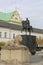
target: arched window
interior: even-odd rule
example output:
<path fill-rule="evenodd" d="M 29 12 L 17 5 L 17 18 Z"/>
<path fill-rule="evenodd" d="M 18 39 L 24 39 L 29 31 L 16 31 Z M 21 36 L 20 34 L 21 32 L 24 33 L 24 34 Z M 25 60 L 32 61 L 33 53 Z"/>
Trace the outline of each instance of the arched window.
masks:
<path fill-rule="evenodd" d="M 5 39 L 7 36 L 7 32 L 5 32 L 4 35 Z"/>
<path fill-rule="evenodd" d="M 13 40 L 15 38 L 15 34 L 13 34 Z"/>
<path fill-rule="evenodd" d="M 2 32 L 0 32 L 0 39 L 2 35 Z"/>

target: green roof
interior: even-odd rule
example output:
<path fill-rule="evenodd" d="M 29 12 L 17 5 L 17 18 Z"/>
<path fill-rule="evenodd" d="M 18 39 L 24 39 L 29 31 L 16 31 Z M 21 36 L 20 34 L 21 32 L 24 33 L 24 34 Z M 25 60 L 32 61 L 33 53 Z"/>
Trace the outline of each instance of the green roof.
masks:
<path fill-rule="evenodd" d="M 14 12 L 8 13 L 6 13 L 0 12 L 0 20 L 9 21 L 10 20 L 13 13 Z"/>

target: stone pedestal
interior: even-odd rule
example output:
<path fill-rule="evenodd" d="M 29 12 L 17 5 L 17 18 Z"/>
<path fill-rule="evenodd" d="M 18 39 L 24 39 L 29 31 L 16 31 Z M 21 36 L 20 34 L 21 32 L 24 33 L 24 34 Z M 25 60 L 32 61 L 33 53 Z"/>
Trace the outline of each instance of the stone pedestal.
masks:
<path fill-rule="evenodd" d="M 3 47 L 1 50 L 1 60 L 9 63 L 9 62 L 15 65 L 29 65 L 30 58 L 28 57 L 30 57 L 30 53 L 28 48 L 24 46 L 19 47 L 21 46 L 17 47 L 5 47 L 7 48 Z"/>

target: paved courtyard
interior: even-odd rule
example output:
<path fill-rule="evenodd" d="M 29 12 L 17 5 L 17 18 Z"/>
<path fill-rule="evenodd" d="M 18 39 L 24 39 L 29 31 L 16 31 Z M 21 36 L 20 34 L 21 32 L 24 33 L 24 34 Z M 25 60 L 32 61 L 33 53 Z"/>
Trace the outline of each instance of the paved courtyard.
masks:
<path fill-rule="evenodd" d="M 35 55 L 30 57 L 30 64 L 33 65 L 43 65 L 43 50 L 41 51 L 36 52 L 36 54 Z"/>

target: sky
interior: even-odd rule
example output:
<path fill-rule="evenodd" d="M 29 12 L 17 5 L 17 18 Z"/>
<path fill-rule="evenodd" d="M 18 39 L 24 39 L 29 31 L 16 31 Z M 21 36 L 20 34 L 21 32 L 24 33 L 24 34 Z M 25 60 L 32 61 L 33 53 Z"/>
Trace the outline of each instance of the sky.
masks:
<path fill-rule="evenodd" d="M 26 19 L 27 18 L 30 20 L 30 24 L 34 27 L 38 28 L 43 29 L 43 0 L 0 0 L 0 12 L 12 12 L 16 10 L 18 11 L 22 19 Z"/>

